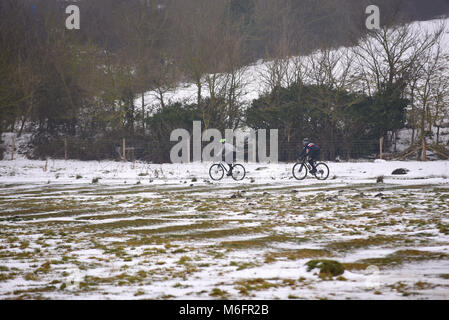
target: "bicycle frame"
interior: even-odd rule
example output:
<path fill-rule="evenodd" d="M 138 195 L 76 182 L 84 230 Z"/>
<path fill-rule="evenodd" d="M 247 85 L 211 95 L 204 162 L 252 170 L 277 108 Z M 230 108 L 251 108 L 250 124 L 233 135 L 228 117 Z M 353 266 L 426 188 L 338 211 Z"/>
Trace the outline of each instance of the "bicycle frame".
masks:
<path fill-rule="evenodd" d="M 225 167 L 228 167 L 226 166 L 225 166 L 223 162 L 222 161 L 218 163 L 223 169 L 226 173 L 227 174 L 229 174 L 230 170 L 230 167 L 229 169 Z"/>
<path fill-rule="evenodd" d="M 312 168 L 309 162 L 308 161 L 308 156 L 305 157 L 304 156 L 301 162 L 302 164 L 306 166 L 309 171 L 312 169 Z M 316 162 L 318 161 L 314 161 L 314 164 L 318 163 Z"/>

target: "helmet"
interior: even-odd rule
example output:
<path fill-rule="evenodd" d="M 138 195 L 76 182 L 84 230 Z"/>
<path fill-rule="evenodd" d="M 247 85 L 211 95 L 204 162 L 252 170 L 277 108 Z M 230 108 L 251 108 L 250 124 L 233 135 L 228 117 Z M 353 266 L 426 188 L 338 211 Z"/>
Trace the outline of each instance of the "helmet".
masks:
<path fill-rule="evenodd" d="M 303 140 L 303 144 L 305 145 L 311 142 L 310 141 L 308 138 L 304 138 Z"/>
<path fill-rule="evenodd" d="M 220 143 L 225 143 L 226 141 L 226 139 L 222 139 L 221 138 Z"/>

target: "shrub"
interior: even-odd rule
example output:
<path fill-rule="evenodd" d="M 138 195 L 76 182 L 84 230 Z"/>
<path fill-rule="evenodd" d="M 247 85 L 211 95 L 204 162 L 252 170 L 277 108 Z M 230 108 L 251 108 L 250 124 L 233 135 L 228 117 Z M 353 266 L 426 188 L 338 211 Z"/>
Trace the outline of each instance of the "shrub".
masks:
<path fill-rule="evenodd" d="M 306 263 L 308 269 L 307 271 L 310 271 L 316 268 L 317 268 L 321 271 L 319 273 L 322 278 L 326 277 L 330 277 L 331 278 L 335 276 L 338 276 L 344 273 L 345 269 L 343 265 L 337 261 L 331 260 L 312 260 Z"/>

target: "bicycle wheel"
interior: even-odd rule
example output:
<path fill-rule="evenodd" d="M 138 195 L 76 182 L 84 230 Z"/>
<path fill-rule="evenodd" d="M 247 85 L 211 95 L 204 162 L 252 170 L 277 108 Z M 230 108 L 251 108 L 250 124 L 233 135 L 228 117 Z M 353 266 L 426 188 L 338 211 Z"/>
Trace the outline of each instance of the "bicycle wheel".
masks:
<path fill-rule="evenodd" d="M 221 180 L 222 179 L 224 175 L 224 171 L 223 167 L 219 164 L 215 164 L 210 167 L 209 174 L 212 180 L 217 181 Z"/>
<path fill-rule="evenodd" d="M 244 179 L 246 174 L 246 171 L 243 165 L 238 164 L 233 167 L 232 174 L 233 179 L 237 181 L 240 181 Z"/>
<path fill-rule="evenodd" d="M 316 166 L 316 170 L 318 171 L 314 174 L 317 179 L 320 180 L 325 180 L 328 178 L 329 174 L 329 170 L 328 166 L 324 163 L 318 163 Z"/>
<path fill-rule="evenodd" d="M 294 177 L 298 180 L 302 180 L 306 178 L 308 171 L 306 166 L 302 163 L 296 163 L 293 168 L 292 171 Z"/>

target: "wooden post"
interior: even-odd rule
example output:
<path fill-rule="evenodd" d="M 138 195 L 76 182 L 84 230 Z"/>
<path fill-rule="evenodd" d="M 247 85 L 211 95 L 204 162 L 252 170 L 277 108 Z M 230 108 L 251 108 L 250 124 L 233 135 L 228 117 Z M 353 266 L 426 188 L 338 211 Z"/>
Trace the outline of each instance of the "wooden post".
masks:
<path fill-rule="evenodd" d="M 424 133 L 422 140 L 422 155 L 421 160 L 423 161 L 427 161 L 427 150 L 425 134 Z"/>
<path fill-rule="evenodd" d="M 125 138 L 123 138 L 122 151 L 123 153 L 122 158 L 123 156 L 123 161 L 126 162 L 126 143 Z"/>
<path fill-rule="evenodd" d="M 15 146 L 15 136 L 13 133 L 12 138 L 12 147 L 11 156 L 11 160 L 14 160 Z"/>
<path fill-rule="evenodd" d="M 67 139 L 65 136 L 64 140 L 64 144 L 65 156 L 65 160 L 68 160 L 68 156 L 67 145 Z"/>
<path fill-rule="evenodd" d="M 383 159 L 383 140 L 384 140 L 383 136 L 382 136 L 379 141 L 380 155 L 380 159 Z"/>
<path fill-rule="evenodd" d="M 143 134 L 145 134 L 145 99 L 143 91 L 142 93 L 142 97 L 141 95 L 142 103 L 142 126 Z"/>

